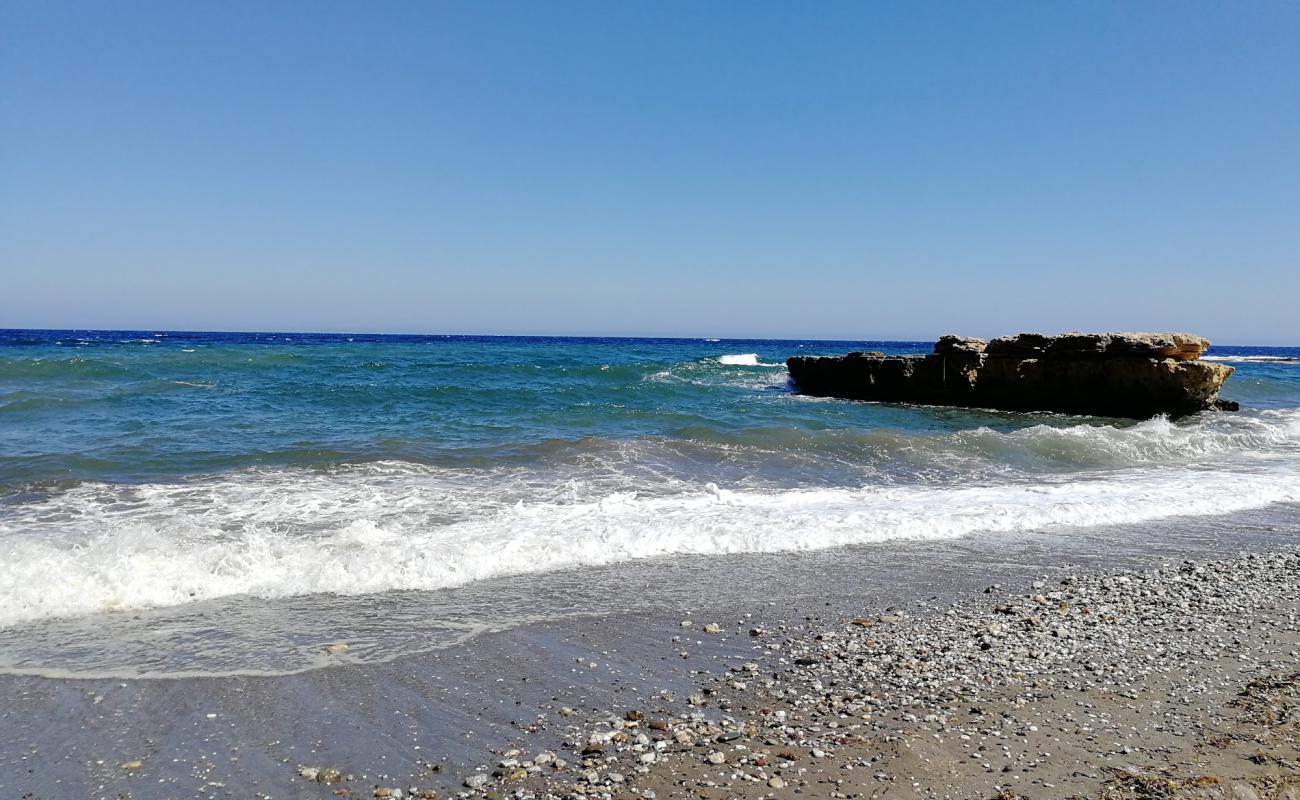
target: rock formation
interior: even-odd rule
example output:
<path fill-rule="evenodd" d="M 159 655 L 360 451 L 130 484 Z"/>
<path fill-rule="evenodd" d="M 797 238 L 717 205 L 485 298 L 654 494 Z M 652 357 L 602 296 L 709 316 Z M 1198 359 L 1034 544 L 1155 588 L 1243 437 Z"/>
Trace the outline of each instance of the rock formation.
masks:
<path fill-rule="evenodd" d="M 1202 337 L 1179 333 L 1068 333 L 1056 336 L 1025 333 L 991 340 L 949 335 L 939 339 L 930 355 L 886 356 L 877 352 L 855 352 L 839 357 L 795 356 L 786 361 L 797 390 L 807 394 L 860 400 L 973 407 L 1018 411 L 1044 411 L 1117 417 L 1146 418 L 1162 414 L 1180 416 L 1211 408 L 1236 411 L 1236 404 L 1218 399 L 1219 388 L 1235 370 L 1230 366 L 1198 360 L 1210 343 Z"/>

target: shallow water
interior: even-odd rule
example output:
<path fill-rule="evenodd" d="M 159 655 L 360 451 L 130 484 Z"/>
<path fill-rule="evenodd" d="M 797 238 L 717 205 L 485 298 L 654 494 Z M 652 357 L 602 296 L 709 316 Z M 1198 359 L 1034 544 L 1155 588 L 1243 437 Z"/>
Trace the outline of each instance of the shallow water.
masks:
<path fill-rule="evenodd" d="M 854 403 L 792 394 L 782 362 L 791 354 L 857 351 L 923 352 L 921 343 L 582 339 L 0 331 L 0 668 L 116 674 L 294 670 L 338 661 L 321 656 L 323 644 L 341 637 L 355 645 L 346 658 L 365 660 L 454 643 L 481 631 L 604 608 L 595 600 L 643 570 L 708 585 L 722 574 L 686 566 L 757 553 L 810 553 L 883 542 L 957 543 L 973 534 L 1123 529 L 1140 540 L 1143 528 L 1210 518 L 1229 537 L 1235 519 L 1291 518 L 1300 499 L 1300 361 L 1300 349 L 1216 347 L 1210 354 L 1238 368 L 1224 394 L 1243 403 L 1243 412 L 1141 422 Z"/>

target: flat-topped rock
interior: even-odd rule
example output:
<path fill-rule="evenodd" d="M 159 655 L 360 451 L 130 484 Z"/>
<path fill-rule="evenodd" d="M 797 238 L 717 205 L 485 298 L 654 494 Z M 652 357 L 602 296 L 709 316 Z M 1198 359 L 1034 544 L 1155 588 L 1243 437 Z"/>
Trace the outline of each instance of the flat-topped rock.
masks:
<path fill-rule="evenodd" d="M 938 340 L 934 347 L 934 353 L 939 354 L 972 353 L 983 353 L 986 348 L 985 340 L 975 337 L 964 337 L 953 335 L 945 335 Z"/>
<path fill-rule="evenodd" d="M 995 338 L 982 350 L 993 357 L 1042 358 L 1125 357 L 1171 359 L 1182 361 L 1198 359 L 1209 347 L 1209 341 L 1202 337 L 1184 333 L 1086 333 L 1072 332 L 1055 336 L 1027 333 Z M 963 339 L 962 337 L 946 336 L 939 341 Z"/>
<path fill-rule="evenodd" d="M 1028 333 L 996 338 L 986 343 L 983 339 L 950 335 L 938 339 L 930 355 L 898 356 L 858 352 L 839 357 L 796 356 L 786 362 L 797 389 L 807 394 L 865 400 L 1140 418 L 1162 415 L 1180 416 L 1211 408 L 1235 410 L 1236 404 L 1218 399 L 1219 389 L 1235 369 L 1226 365 L 1198 360 L 1210 344 L 1206 338 L 1184 333 L 1068 333 L 1056 336 Z"/>

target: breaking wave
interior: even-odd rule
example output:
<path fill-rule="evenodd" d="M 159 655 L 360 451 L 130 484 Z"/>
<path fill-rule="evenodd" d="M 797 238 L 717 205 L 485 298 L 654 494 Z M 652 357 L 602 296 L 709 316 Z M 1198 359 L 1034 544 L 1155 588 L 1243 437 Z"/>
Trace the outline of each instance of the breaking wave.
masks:
<path fill-rule="evenodd" d="M 973 470 L 967 480 L 822 487 L 718 485 L 707 480 L 619 471 L 617 462 L 566 477 L 523 468 L 457 469 L 401 462 L 379 462 L 329 470 L 300 468 L 245 470 L 188 482 L 135 485 L 83 483 L 36 501 L 0 508 L 0 625 L 126 609 L 172 606 L 235 595 L 276 598 L 318 593 L 357 594 L 448 588 L 490 578 L 677 555 L 800 551 L 901 539 L 945 539 L 981 532 L 1132 523 L 1169 517 L 1219 514 L 1300 500 L 1300 411 L 1212 416 L 1212 424 L 1179 425 L 1158 419 L 1126 428 L 1037 426 L 1005 434 L 986 429 L 910 438 L 938 464 L 961 450 L 988 464 L 1007 464 L 1026 457 L 1078 460 L 1078 453 L 1094 453 L 1087 469 L 1054 475 L 1029 461 L 1019 471 Z"/>
<path fill-rule="evenodd" d="M 784 364 L 774 363 L 766 363 L 760 362 L 756 353 L 749 353 L 747 354 L 730 354 L 719 356 L 717 360 L 719 364 L 734 366 L 780 367 L 784 367 Z"/>

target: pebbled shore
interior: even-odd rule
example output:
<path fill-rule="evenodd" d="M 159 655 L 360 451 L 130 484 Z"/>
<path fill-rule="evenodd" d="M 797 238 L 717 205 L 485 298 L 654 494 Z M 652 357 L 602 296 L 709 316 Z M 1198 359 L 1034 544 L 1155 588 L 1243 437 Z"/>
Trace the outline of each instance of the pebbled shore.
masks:
<path fill-rule="evenodd" d="M 568 707 L 557 710 L 567 734 L 563 751 L 512 749 L 463 779 L 463 797 L 668 797 L 997 798 L 1298 798 L 1300 790 L 1300 553 L 1278 552 L 1144 571 L 1066 574 L 1015 592 L 991 585 L 982 595 L 949 604 L 922 601 L 906 608 L 877 609 L 850 620 L 783 622 L 690 620 L 664 645 L 689 663 L 693 641 L 714 637 L 749 638 L 751 652 L 720 669 L 697 673 L 699 691 L 684 698 L 666 692 L 639 699 L 636 706 L 581 716 Z M 403 787 L 377 786 L 375 797 L 399 797 Z M 320 779 L 320 767 L 305 766 L 299 780 Z M 431 797 L 435 792 L 407 787 L 404 793 Z"/>

